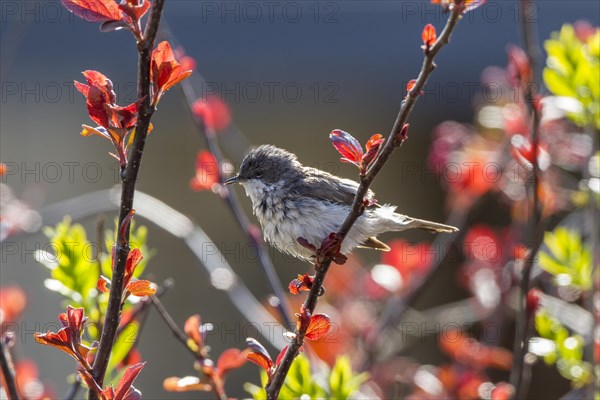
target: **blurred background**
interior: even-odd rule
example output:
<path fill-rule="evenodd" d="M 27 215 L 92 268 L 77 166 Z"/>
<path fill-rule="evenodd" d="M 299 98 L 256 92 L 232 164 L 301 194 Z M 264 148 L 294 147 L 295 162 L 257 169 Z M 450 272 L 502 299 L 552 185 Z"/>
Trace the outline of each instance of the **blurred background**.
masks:
<path fill-rule="evenodd" d="M 288 1 L 266 2 L 169 0 L 164 15 L 167 26 L 187 55 L 193 57 L 206 83 L 196 88 L 221 97 L 229 106 L 234 125 L 218 136 L 224 153 L 235 167 L 249 146 L 268 143 L 294 151 L 302 162 L 353 179 L 355 168 L 338 162 L 339 156 L 327 138 L 332 128 L 348 131 L 364 143 L 374 133 L 388 134 L 405 93 L 406 83 L 417 76 L 422 60 L 421 29 L 428 22 L 441 31 L 446 18 L 441 9 L 427 1 Z M 89 192 L 110 188 L 118 183 L 116 162 L 107 154 L 111 149 L 107 141 L 79 135 L 81 124 L 90 124 L 83 97 L 74 89 L 73 80 L 83 80 L 81 70 L 98 69 L 112 79 L 119 105 L 135 101 L 136 60 L 134 39 L 126 32 L 99 33 L 97 25 L 83 21 L 68 13 L 57 1 L 1 1 L 1 48 L 0 159 L 9 169 L 1 181 L 34 210 Z M 412 115 L 409 140 L 399 149 L 372 185 L 379 201 L 395 204 L 407 215 L 443 222 L 448 216 L 439 179 L 427 171 L 426 159 L 434 127 L 447 119 L 469 124 L 473 119 L 473 105 L 482 90 L 481 76 L 486 67 L 507 65 L 506 46 L 520 41 L 518 4 L 514 1 L 491 1 L 466 15 L 446 48 L 439 54 L 438 65 Z M 204 229 L 254 295 L 265 304 L 271 290 L 242 232 L 225 204 L 211 191 L 195 192 L 189 189 L 197 152 L 206 147 L 178 86 L 164 96 L 153 120 L 154 129 L 148 140 L 137 188 L 183 213 Z M 226 295 L 211 285 L 210 278 L 182 241 L 140 217 L 136 223 L 149 226 L 148 245 L 157 251 L 145 271 L 156 283 L 172 276 L 176 286 L 162 300 L 181 327 L 188 316 L 197 313 L 216 327 L 208 342 L 215 356 L 228 347 L 244 348 L 245 337 L 258 335 L 247 324 L 252 319 L 233 306 Z M 62 309 L 61 296 L 42 287 L 49 273 L 36 262 L 32 254 L 48 242 L 40 231 L 8 239 L 12 247 L 2 244 L 1 284 L 17 283 L 26 291 L 28 306 L 22 316 L 16 351 L 19 357 L 37 360 L 42 381 L 51 383 L 59 399 L 69 388 L 64 376 L 72 372 L 73 362 L 52 349 L 35 344 L 33 332 L 55 328 L 55 317 Z M 136 383 L 147 399 L 212 397 L 202 393 L 167 394 L 161 387 L 164 377 L 193 375 L 192 361 L 155 313 L 151 312 L 140 341 L 141 355 L 148 363 Z M 595 1 L 546 0 L 535 3 L 540 41 L 565 23 L 587 18 L 596 27 L 600 21 L 600 4 Z M 446 263 L 414 302 L 414 308 L 427 308 L 466 297 L 456 280 L 452 263 Z M 434 339 L 419 342 L 402 351 L 423 363 L 438 363 L 446 359 Z M 311 271 L 311 265 L 294 261 L 269 248 L 281 281 L 286 285 L 296 274 Z M 244 396 L 243 382 L 259 382 L 256 366 L 247 365 L 228 379 L 229 396 Z M 530 398 L 554 398 L 569 385 L 553 378 L 554 369 L 541 367 L 548 379 L 543 386 L 534 388 Z M 384 240 L 432 241 L 432 235 L 412 232 L 400 235 L 385 235 Z M 368 267 L 377 263 L 382 254 L 360 250 L 356 260 Z M 79 221 L 93 234 L 97 215 Z M 252 214 L 249 200 L 237 189 L 247 213 Z M 108 226 L 116 214 L 105 213 Z"/>

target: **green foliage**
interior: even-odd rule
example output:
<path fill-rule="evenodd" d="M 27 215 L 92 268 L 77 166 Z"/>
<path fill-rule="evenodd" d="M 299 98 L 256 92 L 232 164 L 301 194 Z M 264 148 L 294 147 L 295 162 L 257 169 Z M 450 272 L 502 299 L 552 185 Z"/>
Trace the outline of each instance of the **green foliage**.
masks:
<path fill-rule="evenodd" d="M 339 357 L 331 370 L 326 370 L 316 374 L 311 371 L 310 363 L 307 357 L 300 355 L 294 361 L 291 366 L 288 374 L 280 392 L 280 398 L 285 399 L 298 399 L 302 398 L 319 399 L 346 399 L 350 398 L 351 394 L 357 391 L 363 383 L 368 380 L 368 374 L 363 372 L 359 374 L 353 372 L 349 358 L 346 356 Z M 264 400 L 266 397 L 265 387 L 268 379 L 266 372 L 261 371 L 261 387 L 248 383 L 244 385 L 245 390 L 252 395 L 255 400 Z"/>
<path fill-rule="evenodd" d="M 554 350 L 544 355 L 544 361 L 550 365 L 556 364 L 558 370 L 561 375 L 572 382 L 572 386 L 581 387 L 590 382 L 592 375 L 592 366 L 587 362 L 583 361 L 583 357 L 585 341 L 580 335 L 571 335 L 568 330 L 555 319 L 542 310 L 537 313 L 535 317 L 535 323 L 536 329 L 541 337 L 554 341 Z"/>
<path fill-rule="evenodd" d="M 557 227 L 554 232 L 546 232 L 544 239 L 544 243 L 549 251 L 540 251 L 539 256 L 539 264 L 542 269 L 555 276 L 555 282 L 562 286 L 567 285 L 576 287 L 586 291 L 592 288 L 592 255 L 590 250 L 584 246 L 582 239 L 579 233 L 575 232 L 563 227 Z"/>
<path fill-rule="evenodd" d="M 53 228 L 48 227 L 43 229 L 55 254 L 40 252 L 37 256 L 38 261 L 50 269 L 52 279 L 45 282 L 49 289 L 63 294 L 73 307 L 83 307 L 87 310 L 93 306 L 93 300 L 96 294 L 95 288 L 99 275 L 99 265 L 96 259 L 96 248 L 88 239 L 84 228 L 78 224 L 71 225 L 71 219 L 67 217 Z"/>
<path fill-rule="evenodd" d="M 548 54 L 547 65 L 543 73 L 546 86 L 554 95 L 570 97 L 578 100 L 582 107 L 580 112 L 573 112 L 568 115 L 577 125 L 582 126 L 592 124 L 600 130 L 600 30 L 598 30 L 584 42 L 577 37 L 573 25 L 565 24 L 559 32 L 554 32 L 549 40 L 545 41 L 545 47 Z"/>
<path fill-rule="evenodd" d="M 111 250 L 116 239 L 114 231 L 107 230 L 105 240 L 109 254 L 101 253 L 98 245 L 89 241 L 84 227 L 79 224 L 72 224 L 69 216 L 54 227 L 46 227 L 44 231 L 49 240 L 53 254 L 48 252 L 40 251 L 36 254 L 37 260 L 51 271 L 51 279 L 46 280 L 46 287 L 51 290 L 62 294 L 68 304 L 74 307 L 83 307 L 86 315 L 89 319 L 86 328 L 90 338 L 98 338 L 108 299 L 108 294 L 99 293 L 96 287 L 101 271 L 104 276 L 112 277 L 112 259 Z M 118 376 L 117 368 L 130 352 L 135 342 L 139 328 L 137 322 L 131 322 L 122 331 L 115 341 L 107 371 L 107 376 Z M 147 228 L 143 226 L 135 229 L 132 222 L 131 233 L 131 248 L 139 248 L 145 257 L 135 270 L 134 276 L 138 277 L 143 271 L 152 252 L 147 246 Z M 123 311 L 131 310 L 132 305 L 129 301 L 123 305 Z"/>

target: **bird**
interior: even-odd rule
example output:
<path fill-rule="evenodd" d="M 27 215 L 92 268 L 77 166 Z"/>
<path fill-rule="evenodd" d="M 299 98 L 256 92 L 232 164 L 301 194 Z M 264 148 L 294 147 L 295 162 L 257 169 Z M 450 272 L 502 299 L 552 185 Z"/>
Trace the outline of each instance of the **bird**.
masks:
<path fill-rule="evenodd" d="M 322 170 L 302 165 L 295 154 L 267 143 L 254 148 L 244 157 L 237 174 L 226 180 L 224 184 L 228 185 L 238 183 L 242 185 L 251 201 L 253 212 L 260 223 L 265 240 L 282 252 L 306 261 L 314 260 L 315 251 L 305 244 L 311 244 L 317 248 L 330 233 L 337 232 L 348 215 L 359 185 L 356 181 L 342 178 Z M 347 255 L 356 248 L 367 248 L 389 252 L 390 247 L 376 237 L 381 234 L 394 231 L 398 232 L 414 228 L 437 232 L 454 232 L 459 230 L 452 226 L 407 216 L 395 212 L 396 207 L 388 204 L 377 204 L 373 193 L 370 189 L 366 196 L 369 200 L 363 214 L 359 217 L 342 242 L 339 253 Z"/>

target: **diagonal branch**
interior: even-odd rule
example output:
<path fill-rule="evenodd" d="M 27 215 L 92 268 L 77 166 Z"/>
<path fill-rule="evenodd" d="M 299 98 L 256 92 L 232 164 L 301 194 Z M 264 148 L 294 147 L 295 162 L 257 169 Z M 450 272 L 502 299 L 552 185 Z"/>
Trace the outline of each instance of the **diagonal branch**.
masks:
<path fill-rule="evenodd" d="M 165 0 L 157 0 L 153 2 L 151 12 L 143 39 L 137 43 L 138 53 L 138 98 L 142 100 L 138 115 L 138 122 L 136 128 L 136 134 L 132 146 L 129 160 L 126 169 L 121 173 L 122 183 L 121 201 L 119 217 L 119 226 L 122 226 L 124 220 L 131 213 L 132 209 L 136 183 L 146 139 L 154 109 L 151 104 L 150 86 L 150 71 L 151 55 L 164 6 Z M 119 229 L 115 250 L 115 262 L 111 289 L 104 323 L 98 350 L 93 367 L 93 376 L 96 382 L 102 387 L 106 370 L 119 323 L 121 311 L 123 283 L 126 261 L 129 251 L 129 227 L 125 229 Z M 94 393 L 90 390 L 90 397 L 95 397 Z"/>
<path fill-rule="evenodd" d="M 441 48 L 448 44 L 451 36 L 464 10 L 464 6 L 460 4 L 454 4 L 444 28 L 435 44 L 426 52 L 420 72 L 414 86 L 403 101 L 385 145 L 377 159 L 364 176 L 360 177 L 360 183 L 349 214 L 338 232 L 338 237 L 343 240 L 359 217 L 363 214 L 365 206 L 364 199 L 372 182 L 388 160 L 395 149 L 401 145 L 404 139 L 400 134 L 417 100 L 420 93 L 436 66 L 434 60 Z M 298 354 L 304 342 L 306 328 L 295 331 L 296 336 L 289 346 L 266 388 L 268 399 L 277 399 L 282 386 L 293 361 Z M 315 265 L 316 272 L 313 284 L 303 306 L 312 314 L 316 306 L 319 296 L 322 291 L 323 283 L 333 258 L 328 255 L 319 265 Z"/>

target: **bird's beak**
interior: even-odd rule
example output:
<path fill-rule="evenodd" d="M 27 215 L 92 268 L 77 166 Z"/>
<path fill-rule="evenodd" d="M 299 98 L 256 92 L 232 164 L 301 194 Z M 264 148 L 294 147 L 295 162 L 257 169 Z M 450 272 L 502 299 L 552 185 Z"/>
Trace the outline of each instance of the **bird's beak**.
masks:
<path fill-rule="evenodd" d="M 226 185 L 227 185 L 240 182 L 240 179 L 238 175 L 236 175 L 228 179 L 223 183 Z"/>

